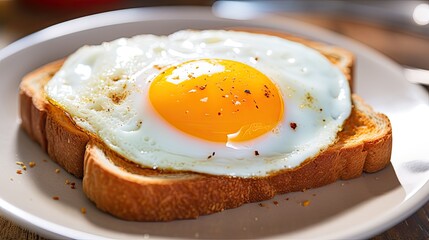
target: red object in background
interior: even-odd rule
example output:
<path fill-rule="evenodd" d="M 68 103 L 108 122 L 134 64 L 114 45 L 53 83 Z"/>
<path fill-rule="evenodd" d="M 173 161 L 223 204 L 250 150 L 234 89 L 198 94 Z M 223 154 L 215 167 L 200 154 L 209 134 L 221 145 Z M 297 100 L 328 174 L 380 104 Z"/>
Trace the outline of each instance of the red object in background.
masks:
<path fill-rule="evenodd" d="M 118 3 L 123 2 L 120 0 L 21 0 L 20 3 L 27 7 L 33 7 L 41 9 L 50 10 L 82 10 L 89 7 L 102 7 L 103 4 L 107 4 Z"/>

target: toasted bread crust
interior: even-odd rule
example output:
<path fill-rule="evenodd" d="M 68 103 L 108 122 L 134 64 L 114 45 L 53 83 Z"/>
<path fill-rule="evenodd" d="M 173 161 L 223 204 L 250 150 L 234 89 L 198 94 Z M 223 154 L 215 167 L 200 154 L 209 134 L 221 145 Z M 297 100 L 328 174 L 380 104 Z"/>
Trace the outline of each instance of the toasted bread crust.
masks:
<path fill-rule="evenodd" d="M 20 110 L 22 122 L 21 123 L 23 129 L 47 152 L 49 156 L 67 171 L 79 178 L 83 178 L 83 162 L 86 144 L 89 140 L 89 136 L 77 128 L 65 112 L 49 103 L 45 98 L 43 87 L 62 65 L 65 60 L 60 60 L 42 67 L 25 76 L 20 85 Z"/>
<path fill-rule="evenodd" d="M 61 66 L 64 61 L 58 61 L 47 65 L 31 73 L 24 78 L 20 86 L 20 99 L 22 126 L 25 131 L 48 152 L 49 156 L 66 170 L 78 177 L 83 177 L 83 189 L 87 196 L 101 209 L 123 219 L 141 221 L 165 221 L 177 219 L 195 218 L 201 215 L 209 214 L 236 207 L 246 203 L 269 199 L 278 194 L 322 186 L 340 179 L 348 179 L 358 177 L 364 172 L 375 172 L 385 167 L 390 161 L 392 138 L 391 126 L 388 118 L 382 114 L 376 113 L 357 96 L 353 96 L 354 107 L 351 116 L 346 122 L 337 142 L 313 159 L 309 159 L 296 168 L 279 172 L 267 177 L 255 178 L 239 178 L 192 173 L 171 172 L 167 173 L 150 169 L 144 169 L 130 162 L 108 149 L 96 139 L 80 130 L 64 111 L 48 102 L 43 92 L 43 86 Z"/>

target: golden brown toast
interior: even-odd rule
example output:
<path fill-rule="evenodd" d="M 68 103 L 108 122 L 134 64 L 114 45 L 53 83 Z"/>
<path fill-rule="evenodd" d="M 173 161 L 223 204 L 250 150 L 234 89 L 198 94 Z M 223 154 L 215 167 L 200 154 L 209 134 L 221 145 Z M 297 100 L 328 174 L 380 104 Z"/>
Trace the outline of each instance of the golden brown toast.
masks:
<path fill-rule="evenodd" d="M 177 219 L 195 218 L 201 215 L 218 212 L 225 209 L 237 207 L 245 203 L 266 200 L 277 194 L 323 186 L 339 179 L 351 179 L 359 176 L 364 172 L 374 172 L 384 168 L 390 161 L 392 141 L 392 130 L 389 120 L 385 115 L 375 112 L 357 96 L 353 95 L 353 107 L 351 115 L 338 135 L 338 141 L 327 149 L 312 159 L 308 159 L 297 168 L 279 171 L 267 177 L 249 178 L 218 176 L 189 172 L 169 172 L 144 168 L 128 161 L 106 147 L 97 137 L 86 133 L 77 127 L 66 112 L 48 102 L 45 96 L 43 87 L 61 66 L 63 59 L 44 66 L 25 76 L 20 86 L 20 100 L 22 127 L 47 152 L 50 157 L 70 173 L 83 179 L 83 189 L 87 196 L 95 203 L 97 207 L 122 219 L 141 221 L 165 221 Z M 346 51 L 320 44 L 312 45 L 311 41 L 301 40 L 318 50 L 340 68 L 351 82 L 353 60 L 352 54 Z"/>

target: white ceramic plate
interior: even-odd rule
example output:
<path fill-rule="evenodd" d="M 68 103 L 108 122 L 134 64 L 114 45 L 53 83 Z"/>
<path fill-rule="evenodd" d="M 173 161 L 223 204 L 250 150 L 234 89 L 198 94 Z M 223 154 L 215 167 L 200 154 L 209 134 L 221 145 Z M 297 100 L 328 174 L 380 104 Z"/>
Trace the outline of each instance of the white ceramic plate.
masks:
<path fill-rule="evenodd" d="M 47 237 L 58 238 L 151 238 L 306 238 L 330 239 L 363 238 L 372 236 L 398 223 L 422 206 L 429 199 L 429 152 L 427 145 L 429 138 L 429 102 L 427 93 L 421 88 L 405 81 L 399 66 L 369 48 L 331 32 L 288 19 L 273 16 L 244 21 L 224 19 L 214 16 L 208 8 L 152 8 L 117 11 L 78 19 L 51 27 L 20 40 L 0 51 L 0 101 L 2 108 L 0 115 L 0 170 L 0 208 L 2 215 Z M 349 181 L 340 181 L 321 188 L 278 196 L 262 204 L 254 203 L 194 220 L 175 221 L 164 223 L 143 223 L 123 221 L 97 210 L 81 191 L 81 182 L 63 171 L 55 173 L 57 165 L 50 161 L 42 161 L 48 156 L 19 128 L 18 103 L 18 84 L 24 74 L 46 63 L 66 56 L 82 45 L 99 43 L 121 37 L 145 33 L 166 34 L 185 28 L 203 29 L 233 27 L 233 26 L 262 27 L 280 30 L 345 47 L 357 54 L 356 91 L 377 110 L 386 113 L 392 121 L 394 132 L 392 164 L 384 170 L 374 174 L 365 174 L 360 178 Z M 19 168 L 15 161 L 29 162 L 34 160 L 36 167 L 27 169 L 21 176 L 15 173 Z M 76 189 L 71 189 L 66 180 L 76 182 Z M 300 203 L 309 199 L 310 205 L 304 208 Z M 81 207 L 86 208 L 87 214 L 81 214 Z M 53 195 L 60 197 L 58 201 L 52 200 Z"/>

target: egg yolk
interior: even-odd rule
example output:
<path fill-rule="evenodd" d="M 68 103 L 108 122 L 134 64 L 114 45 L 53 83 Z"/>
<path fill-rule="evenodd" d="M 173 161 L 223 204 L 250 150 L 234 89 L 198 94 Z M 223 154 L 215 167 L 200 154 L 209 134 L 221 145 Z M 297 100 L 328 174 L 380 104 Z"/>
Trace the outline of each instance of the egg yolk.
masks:
<path fill-rule="evenodd" d="M 149 99 L 154 109 L 169 123 L 179 130 L 196 137 L 215 142 L 241 142 L 256 138 L 274 129 L 282 118 L 284 107 L 281 95 L 275 84 L 265 75 L 253 67 L 236 61 L 220 59 L 200 59 L 189 61 L 170 67 L 154 78 L 149 89 Z"/>

